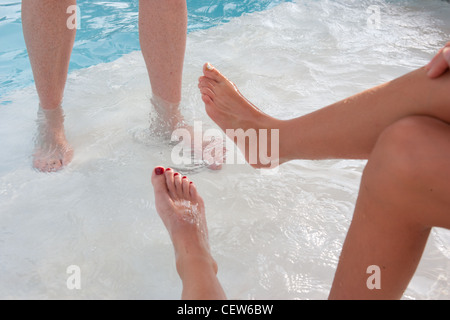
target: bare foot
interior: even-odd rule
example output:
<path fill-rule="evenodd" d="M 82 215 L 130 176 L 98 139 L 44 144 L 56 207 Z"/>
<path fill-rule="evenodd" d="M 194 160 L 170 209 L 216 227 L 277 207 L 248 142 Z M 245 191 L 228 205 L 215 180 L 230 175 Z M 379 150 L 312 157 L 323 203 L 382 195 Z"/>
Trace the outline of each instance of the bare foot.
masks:
<path fill-rule="evenodd" d="M 38 130 L 35 142 L 35 150 L 33 156 L 33 167 L 42 172 L 55 172 L 61 170 L 62 168 L 70 163 L 73 157 L 73 150 L 69 145 L 66 139 L 64 131 L 64 115 L 61 107 L 50 110 L 39 109 L 37 122 L 38 126 Z"/>
<path fill-rule="evenodd" d="M 177 271 L 183 283 L 183 289 L 182 298 L 191 300 L 226 299 L 226 296 L 217 277 L 218 267 L 210 252 L 204 202 L 197 192 L 195 185 L 187 177 L 183 177 L 169 168 L 156 167 L 152 175 L 152 183 L 154 188 L 156 209 L 167 229 L 172 240 L 175 252 Z"/>
<path fill-rule="evenodd" d="M 197 190 L 193 182 L 170 169 L 165 169 L 161 167 L 156 167 L 152 176 L 152 183 L 154 188 L 156 209 L 171 237 L 174 247 L 177 265 L 177 270 L 182 280 L 185 276 L 192 263 L 200 265 L 204 268 L 211 269 L 216 275 L 217 271 L 217 265 L 210 253 L 204 203 L 201 197 L 198 195 Z"/>
<path fill-rule="evenodd" d="M 234 84 L 224 76 L 214 67 L 208 63 L 203 67 L 204 76 L 200 77 L 199 82 L 199 87 L 202 94 L 202 99 L 205 104 L 206 112 L 227 135 L 236 143 L 250 165 L 256 168 L 272 168 L 282 163 L 283 156 L 280 152 L 278 140 L 274 142 L 275 133 L 279 134 L 281 125 L 281 121 L 271 117 L 264 113 L 255 106 L 242 95 Z M 251 144 L 245 143 L 246 139 L 240 139 L 237 134 L 239 129 L 246 133 L 248 138 L 250 133 L 255 133 L 257 141 L 253 143 L 254 149 Z M 261 133 L 265 133 L 265 137 L 266 141 L 261 141 Z M 265 158 L 262 148 L 265 148 L 264 152 L 267 156 Z M 269 157 L 270 158 L 270 166 L 268 162 Z"/>
<path fill-rule="evenodd" d="M 180 128 L 184 128 L 186 125 L 183 116 L 180 111 L 179 103 L 175 103 L 169 102 L 153 94 L 151 101 L 152 106 L 155 111 L 155 118 L 151 120 L 151 133 L 156 136 L 166 139 L 170 139 L 173 131 Z"/>

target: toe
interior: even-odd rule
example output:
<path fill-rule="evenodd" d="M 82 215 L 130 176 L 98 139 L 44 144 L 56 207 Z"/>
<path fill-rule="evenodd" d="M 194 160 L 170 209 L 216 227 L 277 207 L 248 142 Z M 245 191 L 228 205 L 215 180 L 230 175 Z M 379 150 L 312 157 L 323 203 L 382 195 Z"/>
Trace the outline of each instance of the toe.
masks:
<path fill-rule="evenodd" d="M 191 203 L 197 203 L 203 205 L 202 199 L 201 198 L 198 193 L 196 186 L 193 182 L 190 182 L 189 185 L 189 191 L 190 199 Z"/>
<path fill-rule="evenodd" d="M 217 82 L 207 77 L 204 76 L 199 79 L 199 85 L 198 83 L 199 88 L 207 87 L 211 89 L 211 90 L 215 90 L 214 89 L 217 84 Z"/>
<path fill-rule="evenodd" d="M 190 186 L 190 181 L 186 176 L 182 178 L 182 186 L 183 198 L 186 200 L 190 200 L 190 195 L 189 188 L 190 190 L 189 184 Z"/>
<path fill-rule="evenodd" d="M 196 198 L 197 194 L 197 192 L 195 184 L 192 181 L 189 186 L 189 191 L 191 199 L 192 199 Z"/>
<path fill-rule="evenodd" d="M 212 80 L 205 78 L 206 79 L 200 82 L 199 83 L 199 88 L 201 91 L 204 90 L 208 90 L 213 93 L 214 93 L 217 85 L 217 83 L 216 83 Z"/>
<path fill-rule="evenodd" d="M 200 89 L 200 91 L 202 95 L 202 97 L 204 96 L 209 98 L 208 101 L 214 101 L 215 94 L 214 93 L 210 88 L 204 87 Z"/>
<path fill-rule="evenodd" d="M 179 173 L 175 173 L 173 179 L 174 179 L 175 191 L 178 198 L 181 199 L 183 198 L 182 183 L 182 178 L 180 174 Z"/>
<path fill-rule="evenodd" d="M 152 177 L 151 181 L 154 188 L 155 195 L 168 194 L 168 189 L 166 181 L 166 178 L 164 174 L 165 170 L 163 167 L 156 167 L 153 171 Z"/>
<path fill-rule="evenodd" d="M 175 186 L 174 177 L 174 173 L 172 169 L 171 168 L 167 168 L 165 171 L 165 176 L 167 188 L 169 191 L 170 196 L 173 198 L 175 198 L 177 194 Z"/>
<path fill-rule="evenodd" d="M 198 86 L 203 97 L 204 96 L 208 99 L 203 99 L 204 102 L 208 104 L 214 101 L 216 84 L 214 81 L 209 79 L 205 77 L 202 77 L 204 78 L 200 81 Z"/>
<path fill-rule="evenodd" d="M 49 162 L 48 166 L 49 172 L 56 172 L 62 169 L 63 165 L 61 160 L 53 160 Z"/>
<path fill-rule="evenodd" d="M 203 71 L 206 78 L 211 79 L 217 82 L 223 81 L 223 77 L 224 78 L 218 70 L 209 63 L 206 63 L 204 66 Z"/>
<path fill-rule="evenodd" d="M 202 95 L 202 101 L 207 105 L 209 105 L 213 103 L 213 101 L 209 95 L 203 94 Z"/>
<path fill-rule="evenodd" d="M 34 168 L 44 173 L 49 173 L 56 172 L 62 169 L 63 165 L 61 160 L 49 159 L 35 159 L 33 164 Z"/>

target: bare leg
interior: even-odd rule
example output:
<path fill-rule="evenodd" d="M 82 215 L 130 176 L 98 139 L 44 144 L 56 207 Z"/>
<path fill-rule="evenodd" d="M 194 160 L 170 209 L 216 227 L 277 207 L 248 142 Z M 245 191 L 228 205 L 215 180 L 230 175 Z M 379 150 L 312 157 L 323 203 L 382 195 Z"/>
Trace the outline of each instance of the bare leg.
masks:
<path fill-rule="evenodd" d="M 39 129 L 34 160 L 34 166 L 38 169 L 44 171 L 56 171 L 71 161 L 73 152 L 66 141 L 63 124 L 64 118 L 61 108 L 71 53 L 75 37 L 76 30 L 69 30 L 66 23 L 69 17 L 66 13 L 68 6 L 76 4 L 76 0 L 22 0 L 22 18 L 24 35 L 40 102 Z"/>
<path fill-rule="evenodd" d="M 294 159 L 359 158 L 369 159 L 363 178 L 354 218 L 346 239 L 329 299 L 366 299 L 370 298 L 397 299 L 401 297 L 415 271 L 432 227 L 450 228 L 448 181 L 450 177 L 450 150 L 448 142 L 450 137 L 450 96 L 447 91 L 450 84 L 450 72 L 436 80 L 430 80 L 423 68 L 390 82 L 300 118 L 287 121 L 281 121 L 264 114 L 241 95 L 235 86 L 215 69 L 207 65 L 204 69 L 205 76 L 201 78 L 199 84 L 208 114 L 223 129 L 280 129 L 280 154 L 281 162 Z M 381 268 L 381 290 L 371 290 L 367 288 L 368 267 L 374 265 Z"/>
<path fill-rule="evenodd" d="M 140 0 L 139 23 L 141 48 L 147 67 L 151 83 L 153 95 L 151 101 L 159 118 L 152 123 L 151 131 L 156 135 L 166 138 L 170 138 L 174 130 L 181 128 L 188 130 L 193 139 L 194 135 L 193 128 L 185 122 L 179 108 L 182 96 L 182 76 L 186 46 L 187 28 L 187 9 L 186 0 Z M 224 156 L 216 155 L 205 160 L 209 168 L 215 170 L 221 169 Z M 205 149 L 215 147 L 206 142 L 201 146 L 203 150 L 194 150 L 196 154 L 202 155 Z"/>
<path fill-rule="evenodd" d="M 161 167 L 156 167 L 152 176 L 152 183 L 154 187 L 156 208 L 167 229 L 172 240 L 175 252 L 177 270 L 183 283 L 182 299 L 189 300 L 210 300 L 227 299 L 216 274 L 218 270 L 217 265 L 210 253 L 204 203 L 202 199 L 198 194 L 195 185 L 186 178 L 170 169 L 165 169 Z"/>
<path fill-rule="evenodd" d="M 187 28 L 187 8 L 185 0 L 141 0 L 139 11 L 139 22 L 141 49 L 146 63 L 151 83 L 153 94 L 153 103 L 160 116 L 167 124 L 169 131 L 173 130 L 184 120 L 179 109 L 179 105 L 181 100 L 182 76 L 186 46 Z"/>
<path fill-rule="evenodd" d="M 388 126 L 405 117 L 415 115 L 421 115 L 433 117 L 450 123 L 450 96 L 447 91 L 450 86 L 450 72 L 435 80 L 428 79 L 424 67 L 395 80 L 374 88 L 302 117 L 286 121 L 275 119 L 263 113 L 240 94 L 235 85 L 227 79 L 216 69 L 207 64 L 204 68 L 204 76 L 200 78 L 199 85 L 208 115 L 224 130 L 229 129 L 278 129 L 280 136 L 279 152 L 280 156 L 280 163 L 295 159 L 327 159 L 332 158 L 367 159 L 371 153 L 379 136 Z M 249 155 L 242 149 L 247 159 Z"/>
<path fill-rule="evenodd" d="M 442 121 L 425 117 L 412 117 L 403 119 L 391 126 L 382 133 L 371 155 L 363 176 L 361 187 L 352 223 L 346 238 L 329 299 L 399 299 L 407 287 L 418 265 L 432 226 L 450 228 L 450 206 L 448 182 L 450 178 L 450 126 Z M 380 268 L 381 289 L 368 289 L 366 282 L 370 275 L 366 269 L 373 264 Z"/>

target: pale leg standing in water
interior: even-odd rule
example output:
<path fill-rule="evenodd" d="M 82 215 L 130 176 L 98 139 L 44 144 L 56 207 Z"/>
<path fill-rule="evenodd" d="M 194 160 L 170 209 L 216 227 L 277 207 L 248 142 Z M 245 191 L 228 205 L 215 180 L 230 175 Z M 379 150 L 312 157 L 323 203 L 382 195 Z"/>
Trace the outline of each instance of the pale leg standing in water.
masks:
<path fill-rule="evenodd" d="M 76 4 L 76 0 L 22 0 L 22 16 L 24 36 L 28 51 L 40 104 L 38 115 L 38 132 L 34 154 L 33 164 L 36 169 L 46 172 L 58 171 L 69 163 L 73 156 L 73 151 L 66 139 L 64 131 L 64 116 L 62 108 L 63 97 L 72 49 L 74 44 L 76 30 L 67 27 L 68 18 L 67 9 Z M 179 109 L 181 98 L 181 88 L 187 29 L 187 9 L 185 0 L 141 0 L 140 5 L 139 23 L 141 48 L 147 67 L 153 93 L 152 103 L 161 119 L 158 122 L 160 131 L 170 132 L 183 122 L 183 118 Z"/>
<path fill-rule="evenodd" d="M 22 12 L 23 30 L 40 104 L 38 115 L 38 130 L 33 165 L 39 170 L 47 172 L 56 171 L 67 164 L 72 160 L 73 152 L 66 139 L 64 131 L 64 116 L 61 108 L 71 53 L 75 38 L 76 31 L 67 27 L 67 16 L 66 12 L 68 7 L 76 4 L 75 0 L 22 0 Z"/>
<path fill-rule="evenodd" d="M 162 125 L 154 130 L 162 134 L 170 135 L 184 120 L 179 108 L 182 96 L 182 75 L 186 45 L 187 27 L 187 11 L 186 0 L 167 0 L 163 1 L 155 0 L 140 0 L 139 17 L 139 28 L 140 42 L 142 51 L 149 75 L 153 93 L 152 104 L 161 121 Z"/>
<path fill-rule="evenodd" d="M 240 94 L 235 85 L 209 64 L 205 65 L 204 76 L 200 80 L 199 85 L 208 114 L 223 129 L 280 129 L 280 163 L 295 159 L 323 159 L 336 158 L 369 159 L 364 172 L 353 219 L 344 244 L 329 299 L 397 299 L 401 298 L 418 265 L 432 227 L 450 228 L 450 189 L 447 184 L 450 179 L 450 76 L 444 63 L 450 60 L 445 50 L 447 60 L 434 60 L 430 65 L 381 86 L 372 89 L 306 116 L 287 121 L 278 120 L 263 113 Z M 374 265 L 380 268 L 382 282 L 380 289 L 372 289 L 367 284 L 369 267 Z M 169 192 L 155 187 L 156 206 L 161 215 L 159 204 Z M 214 295 L 221 285 L 216 282 L 211 287 L 210 299 L 223 298 L 223 295 Z M 443 72 L 447 72 L 437 79 L 431 80 Z M 250 157 L 243 148 L 246 159 Z M 444 56 L 444 50 L 437 54 Z M 261 167 L 257 162 L 254 167 Z"/>

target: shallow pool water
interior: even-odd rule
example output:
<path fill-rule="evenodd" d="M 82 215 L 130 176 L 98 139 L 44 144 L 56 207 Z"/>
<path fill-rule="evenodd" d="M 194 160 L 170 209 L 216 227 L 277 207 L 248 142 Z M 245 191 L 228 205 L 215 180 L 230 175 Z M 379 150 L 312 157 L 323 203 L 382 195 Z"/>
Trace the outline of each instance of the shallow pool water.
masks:
<path fill-rule="evenodd" d="M 140 49 L 138 27 L 138 16 L 139 0 L 121 0 L 99 1 L 78 0 L 77 4 L 80 18 L 78 23 L 76 40 L 70 63 L 70 71 L 84 68 L 101 63 L 114 61 L 123 55 Z M 32 82 L 32 74 L 22 33 L 21 10 L 21 1 L 7 0 L 0 0 L 0 40 L 2 44 L 0 48 L 0 104 L 11 102 L 1 98 L 7 93 L 18 88 L 23 88 Z M 243 0 L 239 1 L 229 0 L 187 0 L 189 16 L 188 32 L 210 28 L 219 24 L 227 22 L 234 17 L 253 12 L 269 9 L 283 2 L 288 2 L 292 0 Z"/>
<path fill-rule="evenodd" d="M 175 269 L 172 245 L 166 231 L 155 210 L 150 177 L 152 169 L 157 165 L 170 165 L 170 146 L 153 141 L 143 143 L 135 139 L 135 132 L 149 127 L 150 87 L 143 59 L 138 50 L 108 62 L 71 70 L 68 80 L 64 105 L 68 140 L 75 149 L 75 159 L 65 170 L 54 174 L 40 174 L 30 167 L 38 99 L 34 87 L 17 88 L 2 96 L 8 103 L 0 106 L 0 295 L 4 299 L 179 299 L 182 287 Z M 204 112 L 197 86 L 203 63 L 209 61 L 235 82 L 245 96 L 268 114 L 285 119 L 302 115 L 423 66 L 450 38 L 450 4 L 438 0 L 422 1 L 346 0 L 322 1 L 307 0 L 282 3 L 232 18 L 213 27 L 196 29 L 189 33 L 183 85 L 183 109 L 188 119 L 202 121 L 205 128 L 216 128 Z M 294 161 L 280 167 L 277 173 L 265 174 L 246 165 L 228 164 L 219 172 L 204 170 L 191 175 L 206 203 L 211 249 L 219 265 L 219 277 L 229 298 L 240 299 L 326 299 L 330 288 L 343 242 L 352 216 L 365 161 L 328 160 L 324 161 Z M 448 230 L 434 229 L 416 274 L 404 295 L 404 299 L 449 299 L 450 255 L 450 235 Z M 81 273 L 81 290 L 68 290 L 66 283 L 69 276 L 66 271 L 70 265 L 79 266 Z"/>

